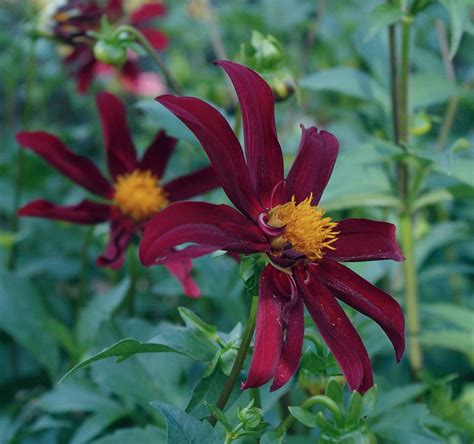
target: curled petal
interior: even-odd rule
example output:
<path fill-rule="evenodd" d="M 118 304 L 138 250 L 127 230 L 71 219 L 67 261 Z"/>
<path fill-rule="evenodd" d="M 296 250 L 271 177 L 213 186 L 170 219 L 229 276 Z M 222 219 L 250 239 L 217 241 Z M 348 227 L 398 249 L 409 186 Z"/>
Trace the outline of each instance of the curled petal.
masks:
<path fill-rule="evenodd" d="M 215 108 L 196 98 L 188 97 L 175 97 L 168 94 L 155 99 L 173 113 L 191 130 L 201 143 L 207 154 L 222 187 L 236 207 L 248 216 L 256 220 L 258 216 L 264 209 L 259 201 L 253 188 L 241 148 L 238 140 L 226 120 Z"/>
<path fill-rule="evenodd" d="M 282 316 L 285 327 L 285 337 L 283 341 L 281 356 L 275 371 L 271 391 L 277 390 L 288 382 L 297 369 L 300 361 L 302 350 L 304 335 L 304 309 L 303 298 L 299 296 L 297 289 L 292 277 L 275 270 L 274 273 L 274 281 L 279 282 L 279 286 L 285 293 L 281 296 L 286 297 L 287 301 L 283 307 L 282 312 Z"/>
<path fill-rule="evenodd" d="M 136 9 L 130 14 L 129 19 L 130 24 L 134 25 L 134 26 L 138 25 L 142 22 L 166 15 L 166 7 L 163 3 L 159 2 L 150 2 L 142 5 Z"/>
<path fill-rule="evenodd" d="M 158 213 L 147 223 L 140 246 L 140 259 L 144 265 L 151 265 L 172 262 L 179 259 L 197 257 L 218 250 L 225 250 L 240 253 L 249 253 L 269 250 L 269 245 L 267 239 L 256 226 L 237 211 L 226 205 L 217 205 L 200 202 L 179 202 L 171 205 Z M 185 243 L 195 244 L 178 251 L 173 249 Z"/>
<path fill-rule="evenodd" d="M 345 219 L 337 223 L 336 229 L 339 233 L 336 240 L 332 245 L 336 250 L 327 250 L 326 257 L 338 261 L 365 261 L 391 259 L 397 261 L 405 260 L 396 240 L 396 228 L 394 224 L 389 223 L 364 219 Z"/>
<path fill-rule="evenodd" d="M 273 377 L 279 363 L 283 339 L 283 325 L 282 316 L 283 300 L 275 294 L 272 282 L 273 278 L 273 269 L 271 265 L 267 265 L 260 277 L 259 297 L 256 321 L 255 338 L 254 349 L 251 361 L 247 380 L 242 385 L 242 389 L 257 387 L 263 385 Z"/>
<path fill-rule="evenodd" d="M 122 267 L 126 250 L 134 235 L 136 228 L 131 221 L 123 219 L 119 219 L 111 221 L 109 240 L 105 250 L 96 260 L 98 266 L 116 269 Z"/>
<path fill-rule="evenodd" d="M 290 200 L 294 194 L 297 203 L 309 197 L 312 192 L 313 196 L 312 204 L 317 205 L 332 173 L 338 153 L 339 145 L 336 137 L 326 131 L 319 131 L 315 126 L 307 129 L 301 124 L 302 132 L 302 136 L 299 149 L 296 158 L 288 175 L 285 186 L 286 194 L 286 200 Z"/>
<path fill-rule="evenodd" d="M 39 132 L 21 132 L 17 134 L 16 138 L 18 142 L 22 147 L 30 149 L 39 155 L 62 173 L 86 189 L 98 195 L 108 198 L 112 196 L 113 190 L 111 185 L 92 162 L 85 157 L 77 155 L 70 150 L 56 137 L 45 132 L 37 131 Z"/>
<path fill-rule="evenodd" d="M 327 287 L 312 274 L 300 269 L 296 273 L 297 282 L 304 298 L 305 304 L 321 335 L 338 362 L 351 390 L 356 390 L 363 394 L 373 385 L 373 379 L 370 361 L 367 351 L 360 337 L 345 313 Z"/>
<path fill-rule="evenodd" d="M 396 300 L 386 293 L 374 286 L 345 266 L 330 260 L 324 260 L 319 263 L 318 276 L 324 283 L 330 287 L 336 297 L 340 299 L 358 311 L 371 318 L 380 325 L 387 335 L 392 343 L 396 354 L 397 361 L 399 361 L 403 355 L 405 346 L 405 336 L 404 332 L 405 326 L 404 314 L 400 306 Z"/>
<path fill-rule="evenodd" d="M 111 206 L 85 200 L 81 201 L 78 205 L 62 206 L 55 205 L 45 200 L 35 200 L 22 207 L 18 212 L 19 216 L 35 217 L 51 219 L 83 224 L 95 224 L 103 222 L 110 219 L 111 215 Z"/>
<path fill-rule="evenodd" d="M 192 264 L 191 260 L 182 260 L 184 261 L 171 262 L 164 265 L 167 270 L 180 282 L 186 295 L 193 298 L 196 298 L 200 296 L 200 291 L 197 285 L 193 279 L 191 275 L 192 268 Z"/>
<path fill-rule="evenodd" d="M 105 148 L 107 155 L 109 170 L 113 178 L 133 171 L 137 166 L 136 152 L 131 137 L 126 118 L 125 109 L 123 104 L 117 97 L 110 93 L 106 92 L 101 92 L 96 97 L 96 101 L 99 112 Z"/>
<path fill-rule="evenodd" d="M 187 199 L 194 196 L 204 193 L 220 186 L 212 167 L 206 167 L 179 178 L 165 184 L 164 188 L 168 195 L 169 202 L 174 202 Z"/>
<path fill-rule="evenodd" d="M 165 170 L 171 155 L 175 149 L 177 141 L 175 138 L 167 136 L 164 131 L 159 131 L 145 152 L 143 157 L 139 165 L 140 169 L 145 170 L 151 170 L 153 174 L 154 174 L 160 178 L 164 175 Z"/>
<path fill-rule="evenodd" d="M 261 76 L 252 70 L 239 64 L 227 61 L 219 61 L 215 63 L 223 68 L 231 80 L 237 93 L 242 113 L 246 158 L 248 168 L 252 182 L 263 205 L 267 208 L 272 208 L 272 196 L 275 186 L 283 180 L 283 159 L 280 145 L 277 136 L 274 113 L 274 97 L 270 87 Z M 280 203 L 278 197 L 276 203 Z"/>

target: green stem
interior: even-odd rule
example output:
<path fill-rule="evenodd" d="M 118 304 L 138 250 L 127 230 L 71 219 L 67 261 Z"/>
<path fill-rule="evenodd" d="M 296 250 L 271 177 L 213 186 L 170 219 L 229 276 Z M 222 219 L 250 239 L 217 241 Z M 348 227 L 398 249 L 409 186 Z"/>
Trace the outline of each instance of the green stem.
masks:
<path fill-rule="evenodd" d="M 128 271 L 130 279 L 130 286 L 125 299 L 125 305 L 127 312 L 130 317 L 134 316 L 135 310 L 135 300 L 138 275 L 137 261 L 135 248 L 131 245 L 129 249 L 128 260 Z"/>
<path fill-rule="evenodd" d="M 398 165 L 398 178 L 400 198 L 403 203 L 403 207 L 400 217 L 400 231 L 402 248 L 406 258 L 403 267 L 405 282 L 405 290 L 408 339 L 408 352 L 411 370 L 414 376 L 418 377 L 423 367 L 423 358 L 421 346 L 419 341 L 420 325 L 418 306 L 419 297 L 418 290 L 417 274 L 414 254 L 413 219 L 412 201 L 417 196 L 412 196 L 409 189 L 409 172 L 407 164 L 402 160 Z M 392 105 L 394 109 L 393 117 L 395 130 L 394 135 L 395 142 L 404 150 L 409 142 L 410 126 L 409 91 L 410 67 L 410 40 L 413 18 L 408 16 L 403 18 L 401 25 L 401 48 L 400 75 L 398 79 L 392 69 Z M 392 65 L 396 57 L 396 45 L 390 45 Z M 398 127 L 398 135 L 396 130 Z"/>
<path fill-rule="evenodd" d="M 326 396 L 321 395 L 317 395 L 309 398 L 300 405 L 300 408 L 308 410 L 315 405 L 319 404 L 327 408 L 331 413 L 333 417 L 336 424 L 340 427 L 344 424 L 344 419 L 342 414 L 337 404 L 331 399 Z M 290 413 L 280 424 L 277 428 L 276 431 L 279 436 L 284 436 L 286 432 L 291 426 L 294 423 L 295 419 Z"/>
<path fill-rule="evenodd" d="M 252 397 L 254 401 L 254 406 L 258 408 L 261 408 L 262 404 L 261 403 L 261 397 L 259 388 L 258 387 L 256 388 L 252 388 L 251 391 Z"/>
<path fill-rule="evenodd" d="M 80 275 L 79 294 L 77 304 L 77 316 L 79 316 L 81 309 L 84 307 L 86 298 L 87 290 L 87 273 L 89 261 L 88 255 L 90 246 L 93 240 L 94 226 L 90 226 L 87 230 L 83 243 L 81 251 L 81 270 Z"/>
<path fill-rule="evenodd" d="M 35 56 L 36 40 L 32 38 L 30 45 L 27 63 L 25 87 L 23 118 L 23 129 L 27 130 L 30 123 L 32 89 L 33 85 L 35 65 Z M 20 205 L 23 183 L 22 178 L 23 174 L 24 154 L 23 148 L 19 147 L 16 158 L 13 203 L 13 209 L 11 217 L 11 229 L 12 233 L 16 234 L 18 230 L 19 226 L 18 210 Z M 10 270 L 14 270 L 16 266 L 17 254 L 17 244 L 14 242 L 8 256 L 6 267 Z"/>
<path fill-rule="evenodd" d="M 229 377 L 218 398 L 216 405 L 219 409 L 224 410 L 226 404 L 231 394 L 236 381 L 239 377 L 242 368 L 249 349 L 255 326 L 258 303 L 258 296 L 253 296 L 250 311 L 245 330 L 243 334 L 240 346 Z M 212 426 L 215 426 L 217 422 L 217 418 L 213 415 L 209 415 L 208 420 Z"/>
<path fill-rule="evenodd" d="M 143 47 L 154 61 L 161 71 L 166 80 L 167 84 L 173 92 L 181 96 L 183 92 L 181 87 L 168 69 L 166 65 L 162 59 L 160 55 L 153 47 L 148 40 L 139 30 L 132 26 L 126 25 L 122 25 L 117 28 L 116 33 L 126 32 L 135 38 Z"/>

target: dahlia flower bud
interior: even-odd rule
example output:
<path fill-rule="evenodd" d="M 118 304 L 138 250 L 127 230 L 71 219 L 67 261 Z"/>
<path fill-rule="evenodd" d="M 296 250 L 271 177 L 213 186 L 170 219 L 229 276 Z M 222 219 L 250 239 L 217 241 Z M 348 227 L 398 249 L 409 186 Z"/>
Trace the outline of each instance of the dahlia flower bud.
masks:
<path fill-rule="evenodd" d="M 263 417 L 263 413 L 262 409 L 253 406 L 254 401 L 253 400 L 244 408 L 238 410 L 237 416 L 239 420 L 243 425 L 243 428 L 247 431 L 257 430 L 262 422 Z"/>

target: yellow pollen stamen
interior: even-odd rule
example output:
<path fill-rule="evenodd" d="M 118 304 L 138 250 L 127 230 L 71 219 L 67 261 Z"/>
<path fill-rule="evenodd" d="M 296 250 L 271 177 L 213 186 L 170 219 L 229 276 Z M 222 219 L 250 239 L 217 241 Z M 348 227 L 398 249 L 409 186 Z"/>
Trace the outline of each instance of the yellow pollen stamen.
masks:
<path fill-rule="evenodd" d="M 338 232 L 334 231 L 337 223 L 332 221 L 331 217 L 324 217 L 325 211 L 324 209 L 311 204 L 312 198 L 312 193 L 309 197 L 297 204 L 295 202 L 295 198 L 293 195 L 291 201 L 273 208 L 269 213 L 267 225 L 277 228 L 284 228 L 282 235 L 274 238 L 272 242 L 272 247 L 276 250 L 281 250 L 286 244 L 290 243 L 293 250 L 306 256 L 309 260 L 314 261 L 320 259 L 324 256 L 324 249 L 335 249 L 332 245 L 337 239 Z"/>
<path fill-rule="evenodd" d="M 115 184 L 115 191 L 113 199 L 116 204 L 124 214 L 131 217 L 136 220 L 145 220 L 151 217 L 155 213 L 168 205 L 167 194 L 163 188 L 159 185 L 159 178 L 149 170 L 144 171 L 136 170 L 131 173 L 118 177 Z"/>

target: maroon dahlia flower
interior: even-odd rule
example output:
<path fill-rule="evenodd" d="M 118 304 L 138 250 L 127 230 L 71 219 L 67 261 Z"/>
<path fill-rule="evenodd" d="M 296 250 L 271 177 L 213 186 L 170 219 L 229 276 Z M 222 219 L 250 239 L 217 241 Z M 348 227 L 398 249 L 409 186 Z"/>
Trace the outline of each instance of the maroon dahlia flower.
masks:
<path fill-rule="evenodd" d="M 77 88 L 80 93 L 86 93 L 94 77 L 101 75 L 103 63 L 96 60 L 93 51 L 94 42 L 89 33 L 100 28 L 101 17 L 105 15 L 111 24 L 128 24 L 139 29 L 157 51 L 165 49 L 168 44 L 168 39 L 165 34 L 149 25 L 149 21 L 165 15 L 167 10 L 163 3 L 149 1 L 127 15 L 123 6 L 123 0 L 108 0 L 104 7 L 99 6 L 96 0 L 69 0 L 50 10 L 46 11 L 46 17 L 42 18 L 44 31 L 52 36 L 60 42 L 66 44 L 69 49 L 69 53 L 64 59 L 65 64 L 77 82 Z M 126 62 L 119 70 L 120 78 L 128 85 L 139 81 L 141 71 L 134 55 L 130 53 Z"/>
<path fill-rule="evenodd" d="M 283 173 L 283 159 L 275 128 L 273 95 L 270 88 L 260 76 L 246 67 L 227 61 L 219 61 L 219 65 L 226 71 L 236 90 L 242 111 L 245 145 L 245 159 L 238 140 L 225 119 L 215 108 L 196 98 L 165 95 L 156 99 L 187 125 L 203 145 L 222 187 L 236 207 L 198 202 L 184 202 L 171 205 L 155 216 L 147 225 L 140 246 L 140 259 L 145 265 L 164 264 L 173 261 L 194 258 L 218 250 L 243 254 L 266 253 L 269 263 L 261 274 L 254 350 L 247 381 L 242 388 L 257 387 L 273 379 L 271 390 L 276 390 L 285 384 L 297 369 L 301 355 L 304 333 L 304 305 L 308 309 L 321 335 L 339 363 L 350 388 L 363 393 L 373 385 L 371 365 L 368 354 L 358 334 L 336 299 L 343 301 L 379 324 L 393 344 L 398 361 L 404 353 L 404 316 L 397 301 L 359 276 L 339 262 L 390 259 L 400 261 L 403 257 L 395 238 L 395 226 L 388 223 L 362 219 L 349 219 L 333 222 L 318 205 L 335 163 L 338 152 L 338 141 L 331 133 L 302 127 L 302 138 L 296 159 L 285 180 Z M 185 243 L 190 245 L 178 250 L 174 248 Z"/>
<path fill-rule="evenodd" d="M 79 185 L 103 199 L 107 199 L 111 203 L 100 203 L 85 199 L 77 205 L 67 206 L 59 206 L 41 199 L 30 202 L 19 210 L 19 215 L 60 220 L 81 224 L 94 224 L 110 221 L 110 236 L 108 244 L 103 254 L 96 259 L 98 265 L 117 269 L 123 265 L 125 252 L 135 233 L 141 233 L 146 223 L 153 215 L 174 202 L 206 192 L 218 186 L 212 167 L 206 167 L 163 184 L 159 181 L 163 176 L 169 159 L 175 147 L 177 140 L 168 136 L 162 131 L 157 133 L 141 160 L 137 160 L 137 155 L 127 124 L 124 105 L 117 97 L 107 92 L 97 94 L 97 105 L 100 116 L 108 167 L 112 181 L 107 180 L 95 165 L 88 159 L 72 152 L 56 137 L 45 132 L 21 132 L 16 136 L 20 145 L 37 153 L 52 165 Z M 190 259 L 179 259 L 166 264 L 166 268 L 180 281 L 186 294 L 193 297 L 199 296 L 199 290 L 190 275 L 192 264 Z"/>

